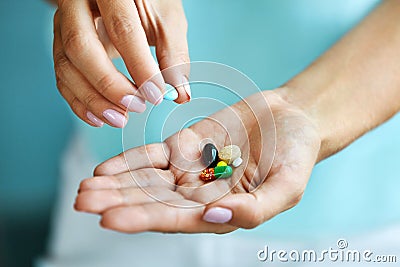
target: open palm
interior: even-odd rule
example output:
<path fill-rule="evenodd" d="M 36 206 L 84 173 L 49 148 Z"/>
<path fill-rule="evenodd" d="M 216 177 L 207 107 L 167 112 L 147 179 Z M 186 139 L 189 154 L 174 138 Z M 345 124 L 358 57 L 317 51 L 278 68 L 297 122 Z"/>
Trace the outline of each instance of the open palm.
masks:
<path fill-rule="evenodd" d="M 173 135 L 162 143 L 152 144 L 131 149 L 101 164 L 96 168 L 94 177 L 85 180 L 81 183 L 75 206 L 78 211 L 97 213 L 102 216 L 101 225 L 107 228 L 130 233 L 148 231 L 173 232 L 203 232 L 226 233 L 239 228 L 253 228 L 279 213 L 292 207 L 300 200 L 319 152 L 320 140 L 314 127 L 302 112 L 284 101 L 272 91 L 256 94 L 201 121 Z M 238 145 L 242 151 L 243 164 L 234 170 L 232 177 L 208 183 L 199 180 L 199 174 L 205 167 L 201 161 L 201 149 L 208 142 L 214 143 L 218 149 L 231 144 Z"/>

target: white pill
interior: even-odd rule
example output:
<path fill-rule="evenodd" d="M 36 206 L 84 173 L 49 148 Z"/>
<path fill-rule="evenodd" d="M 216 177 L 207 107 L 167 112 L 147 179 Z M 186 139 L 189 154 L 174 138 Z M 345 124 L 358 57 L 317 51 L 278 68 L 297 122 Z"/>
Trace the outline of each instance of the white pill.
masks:
<path fill-rule="evenodd" d="M 232 163 L 232 166 L 236 168 L 237 167 L 239 167 L 242 163 L 243 162 L 242 158 L 238 157 L 240 158 L 235 159 Z"/>

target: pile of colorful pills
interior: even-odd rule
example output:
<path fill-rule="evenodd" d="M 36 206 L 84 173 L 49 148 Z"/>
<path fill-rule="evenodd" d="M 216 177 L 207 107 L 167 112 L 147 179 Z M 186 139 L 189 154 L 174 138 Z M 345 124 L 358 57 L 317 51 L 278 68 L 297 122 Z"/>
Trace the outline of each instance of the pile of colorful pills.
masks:
<path fill-rule="evenodd" d="M 207 143 L 204 147 L 202 153 L 202 159 L 203 163 L 207 168 L 201 172 L 200 177 L 201 181 L 208 182 L 213 181 L 217 179 L 224 178 L 228 178 L 232 176 L 233 170 L 230 165 L 236 168 L 240 166 L 243 161 L 241 157 L 241 151 L 239 147 L 235 145 L 226 146 L 220 151 L 211 143 Z"/>

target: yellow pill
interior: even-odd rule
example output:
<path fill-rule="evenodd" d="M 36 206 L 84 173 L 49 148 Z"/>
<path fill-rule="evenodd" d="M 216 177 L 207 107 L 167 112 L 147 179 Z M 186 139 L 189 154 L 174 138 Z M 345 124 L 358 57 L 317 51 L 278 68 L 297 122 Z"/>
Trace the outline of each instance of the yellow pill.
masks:
<path fill-rule="evenodd" d="M 223 161 L 219 161 L 221 162 L 218 162 L 217 166 L 227 166 L 227 163 Z"/>

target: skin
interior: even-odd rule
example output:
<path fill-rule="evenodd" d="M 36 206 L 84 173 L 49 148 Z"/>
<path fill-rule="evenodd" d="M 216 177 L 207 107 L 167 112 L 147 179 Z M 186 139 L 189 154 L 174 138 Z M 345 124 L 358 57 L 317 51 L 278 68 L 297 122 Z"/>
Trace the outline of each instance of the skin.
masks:
<path fill-rule="evenodd" d="M 231 231 L 238 227 L 251 228 L 272 217 L 279 208 L 287 209 L 295 205 L 300 199 L 317 156 L 320 143 L 315 128 L 305 117 L 300 110 L 293 109 L 272 92 L 264 92 L 261 99 L 257 94 L 245 101 L 212 115 L 211 120 L 204 120 L 168 138 L 165 142 L 132 149 L 98 166 L 95 171 L 96 177 L 85 180 L 81 184 L 75 207 L 77 210 L 103 214 L 102 225 L 112 229 L 127 232 L 156 231 L 169 232 L 210 232 L 223 233 Z M 232 143 L 240 146 L 247 164 L 242 164 L 229 179 L 222 179 L 207 184 L 199 180 L 199 173 L 204 167 L 199 160 L 200 156 L 198 145 L 205 137 L 214 140 L 218 149 Z M 235 214 L 242 214 L 233 219 L 229 224 L 221 225 L 205 222 L 201 218 L 206 207 L 202 205 L 221 197 L 225 197 L 212 205 L 232 208 Z M 277 130 L 277 148 L 271 170 L 270 169 L 274 148 L 266 145 L 260 147 L 261 143 L 274 144 L 270 137 L 275 135 L 275 129 L 269 113 L 265 108 L 264 96 L 270 103 Z M 171 204 L 189 207 L 181 208 L 158 202 L 154 198 L 163 200 Z M 260 124 L 266 132 L 260 133 Z M 142 189 L 151 193 L 152 197 L 148 196 Z M 127 220 L 129 217 L 142 219 Z M 130 171 L 136 181 L 129 175 Z M 241 140 L 252 140 L 245 143 Z M 232 136 L 227 133 L 237 133 Z M 262 203 L 269 203 L 268 207 Z M 297 173 L 303 174 L 300 178 Z"/>
<path fill-rule="evenodd" d="M 111 123 L 103 116 L 103 110 L 112 109 L 127 117 L 127 109 L 121 102 L 124 96 L 133 95 L 150 101 L 142 91 L 140 87 L 147 81 L 151 80 L 161 92 L 165 92 L 165 82 L 175 87 L 179 95 L 175 102 L 182 103 L 189 101 L 190 97 L 182 84 L 189 75 L 189 69 L 183 68 L 177 70 L 166 77 L 162 77 L 160 71 L 172 66 L 189 62 L 186 34 L 187 30 L 186 20 L 180 0 L 162 1 L 139 0 L 135 1 L 125 0 L 106 1 L 102 0 L 86 0 L 82 1 L 60 0 L 56 3 L 58 7 L 54 17 L 54 46 L 53 50 L 54 64 L 58 89 L 76 115 L 91 126 L 98 126 L 87 117 L 87 113 L 91 112 L 100 120 L 114 127 L 119 127 Z M 135 84 L 116 69 L 110 59 L 121 56 Z M 158 63 L 152 57 L 149 46 L 155 46 Z"/>
<path fill-rule="evenodd" d="M 281 88 L 256 94 L 211 116 L 211 119 L 204 120 L 170 137 L 163 143 L 134 148 L 99 165 L 95 170 L 94 177 L 86 179 L 81 183 L 75 206 L 78 211 L 96 213 L 101 216 L 101 225 L 106 228 L 129 233 L 149 231 L 170 232 L 202 232 L 225 233 L 240 228 L 253 228 L 297 204 L 301 198 L 315 164 L 339 151 L 370 130 L 389 119 L 400 110 L 400 22 L 400 1 L 389 0 L 384 2 L 358 26 L 309 67 Z M 227 144 L 235 144 L 241 147 L 245 163 L 236 170 L 232 178 L 205 184 L 199 180 L 199 143 L 205 138 L 211 138 L 219 148 Z M 204 220 L 204 213 L 216 207 L 232 210 L 232 219 L 224 223 L 211 223 Z M 269 102 L 270 112 L 266 112 L 265 101 Z M 275 144 L 275 150 L 270 146 L 271 142 Z M 203 129 L 214 129 L 207 132 Z M 163 201 L 156 201 L 154 197 Z"/>

